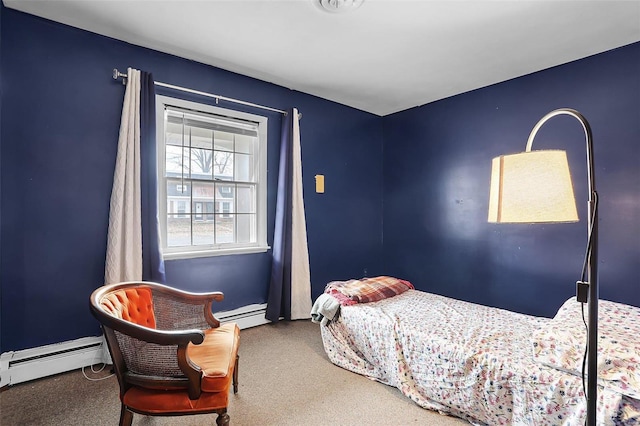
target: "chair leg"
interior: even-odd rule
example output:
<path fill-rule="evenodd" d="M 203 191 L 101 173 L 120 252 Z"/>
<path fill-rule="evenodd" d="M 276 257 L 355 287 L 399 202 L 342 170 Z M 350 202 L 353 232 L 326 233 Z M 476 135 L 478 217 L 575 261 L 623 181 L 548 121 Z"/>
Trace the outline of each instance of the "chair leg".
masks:
<path fill-rule="evenodd" d="M 230 418 L 230 417 L 227 413 L 227 409 L 225 408 L 217 411 L 218 415 L 217 419 L 216 420 L 216 425 L 219 426 L 229 426 Z"/>
<path fill-rule="evenodd" d="M 233 387 L 234 393 L 235 395 L 238 391 L 238 369 L 239 359 L 239 355 L 236 356 L 236 357 L 233 375 Z"/>
<path fill-rule="evenodd" d="M 121 406 L 121 412 L 119 425 L 122 426 L 131 426 L 133 417 L 133 412 L 129 411 L 123 403 Z"/>

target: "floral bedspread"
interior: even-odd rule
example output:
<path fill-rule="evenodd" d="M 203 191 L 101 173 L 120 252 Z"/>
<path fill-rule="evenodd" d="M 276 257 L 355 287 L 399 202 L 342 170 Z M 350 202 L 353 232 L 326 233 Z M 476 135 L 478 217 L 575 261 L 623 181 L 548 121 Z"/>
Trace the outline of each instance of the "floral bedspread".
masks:
<path fill-rule="evenodd" d="M 336 365 L 395 387 L 422 407 L 465 418 L 472 423 L 482 425 L 583 425 L 586 414 L 586 402 L 580 377 L 535 362 L 532 355 L 532 334 L 550 320 L 474 304 L 414 290 L 410 290 L 397 296 L 377 302 L 342 307 L 339 317 L 320 329 L 328 358 Z M 598 425 L 640 425 L 640 402 L 609 388 L 600 387 L 598 394 Z"/>
<path fill-rule="evenodd" d="M 640 399 L 640 308 L 604 300 L 599 300 L 598 355 L 598 379 L 604 385 L 636 399 Z M 560 369 L 576 375 L 581 375 L 583 355 L 587 339 L 587 335 L 581 314 L 581 304 L 572 297 L 562 305 L 552 320 L 533 334 L 534 360 L 551 367 Z M 585 321 L 588 321 L 588 308 L 584 305 Z"/>

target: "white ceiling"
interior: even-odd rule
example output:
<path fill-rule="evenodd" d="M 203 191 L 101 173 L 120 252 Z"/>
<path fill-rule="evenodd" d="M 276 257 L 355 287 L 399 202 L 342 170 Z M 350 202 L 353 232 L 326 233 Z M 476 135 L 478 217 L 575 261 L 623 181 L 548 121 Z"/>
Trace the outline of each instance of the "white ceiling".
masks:
<path fill-rule="evenodd" d="M 138 45 L 173 54 L 311 94 L 379 115 L 385 115 L 544 69 L 635 42 L 640 41 L 640 1 L 583 1 L 573 0 L 497 1 L 365 0 L 361 7 L 343 14 L 329 13 L 320 9 L 312 0 L 212 0 L 206 1 L 96 0 L 4 0 L 5 6 Z"/>

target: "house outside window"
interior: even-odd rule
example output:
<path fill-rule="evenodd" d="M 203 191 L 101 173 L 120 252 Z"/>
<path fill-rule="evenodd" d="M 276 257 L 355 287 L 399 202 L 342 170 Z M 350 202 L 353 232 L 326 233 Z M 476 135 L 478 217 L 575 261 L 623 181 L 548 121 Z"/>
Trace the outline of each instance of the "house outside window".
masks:
<path fill-rule="evenodd" d="M 263 117 L 162 96 L 156 96 L 158 159 L 158 205 L 163 257 L 167 259 L 197 257 L 239 253 L 262 252 L 268 249 L 266 242 L 266 178 L 267 118 Z"/>

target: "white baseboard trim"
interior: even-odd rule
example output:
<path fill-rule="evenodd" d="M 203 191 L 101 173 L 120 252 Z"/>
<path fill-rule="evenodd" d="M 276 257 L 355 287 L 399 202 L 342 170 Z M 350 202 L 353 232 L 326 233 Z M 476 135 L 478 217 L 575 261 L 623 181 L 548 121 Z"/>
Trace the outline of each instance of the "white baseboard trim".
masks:
<path fill-rule="evenodd" d="M 5 352 L 0 355 L 0 388 L 8 385 L 12 385 L 100 363 L 110 363 L 111 361 L 104 338 L 100 336 L 83 338 L 24 350 Z M 214 314 L 222 323 L 231 322 L 237 323 L 240 329 L 244 329 L 269 323 L 270 321 L 265 318 L 266 304 L 253 304 L 233 310 Z"/>
<path fill-rule="evenodd" d="M 272 322 L 265 318 L 266 308 L 267 304 L 254 304 L 246 306 L 234 310 L 215 313 L 214 315 L 221 323 L 234 322 L 238 325 L 240 329 L 244 329 L 266 324 Z"/>
<path fill-rule="evenodd" d="M 24 350 L 7 352 L 0 355 L 0 387 L 24 382 L 104 362 L 104 340 L 102 336 L 95 337 L 87 337 L 65 342 L 48 345 Z"/>

